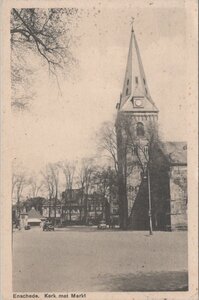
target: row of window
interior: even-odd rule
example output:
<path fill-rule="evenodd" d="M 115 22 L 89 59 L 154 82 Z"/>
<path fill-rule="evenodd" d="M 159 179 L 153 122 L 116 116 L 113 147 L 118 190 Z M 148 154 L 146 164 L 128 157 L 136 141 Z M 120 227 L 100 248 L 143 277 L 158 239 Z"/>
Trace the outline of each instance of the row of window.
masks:
<path fill-rule="evenodd" d="M 128 190 L 129 192 L 133 192 L 137 193 L 139 191 L 139 187 L 141 186 L 128 186 Z"/>
<path fill-rule="evenodd" d="M 138 78 L 136 75 L 135 80 L 136 85 L 138 85 Z M 126 89 L 126 95 L 130 94 L 129 93 L 129 91 L 128 86 Z M 145 79 L 143 77 L 143 81 L 146 86 L 146 84 Z M 129 79 L 127 79 L 127 86 L 129 85 Z M 145 91 L 147 95 L 147 90 L 145 86 Z"/>
<path fill-rule="evenodd" d="M 142 122 L 138 122 L 136 125 L 136 135 L 139 137 L 143 137 L 145 135 L 144 124 Z"/>
<path fill-rule="evenodd" d="M 136 156 L 137 155 L 139 150 L 138 146 L 134 146 L 132 149 L 132 154 Z M 143 151 L 145 156 L 148 156 L 148 146 L 144 146 Z"/>
<path fill-rule="evenodd" d="M 135 79 L 135 83 L 138 84 L 138 77 L 136 75 Z M 127 79 L 127 85 L 129 85 L 129 79 Z M 143 77 L 143 81 L 145 85 L 145 79 Z"/>
<path fill-rule="evenodd" d="M 101 204 L 96 206 L 95 208 L 95 206 L 91 204 L 92 205 L 88 205 L 88 210 L 90 211 L 94 211 L 95 209 L 99 211 L 102 211 L 103 210 L 103 206 Z"/>

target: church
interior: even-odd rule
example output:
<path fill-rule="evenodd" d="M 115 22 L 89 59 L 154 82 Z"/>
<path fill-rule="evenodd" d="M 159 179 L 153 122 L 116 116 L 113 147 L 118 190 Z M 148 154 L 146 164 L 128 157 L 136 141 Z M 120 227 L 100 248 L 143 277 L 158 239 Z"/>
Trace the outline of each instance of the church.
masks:
<path fill-rule="evenodd" d="M 132 27 L 125 75 L 123 87 L 120 99 L 116 106 L 117 111 L 117 115 L 115 124 L 117 139 L 119 206 L 121 218 L 120 224 L 123 229 L 142 230 L 162 230 L 164 231 L 187 230 L 187 142 L 163 142 L 159 136 L 158 125 L 158 116 L 159 112 L 157 107 L 151 96 L 147 82 L 134 30 Z"/>

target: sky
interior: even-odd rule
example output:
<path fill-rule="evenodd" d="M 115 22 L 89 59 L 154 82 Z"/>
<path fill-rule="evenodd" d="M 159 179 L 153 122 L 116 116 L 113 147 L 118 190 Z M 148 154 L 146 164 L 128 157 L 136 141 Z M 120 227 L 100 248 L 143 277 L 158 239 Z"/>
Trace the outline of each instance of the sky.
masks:
<path fill-rule="evenodd" d="M 31 170 L 36 171 L 42 168 L 49 162 L 56 162 L 62 160 L 74 160 L 95 155 L 97 134 L 103 122 L 114 120 L 116 112 L 115 106 L 119 99 L 123 84 L 131 30 L 131 18 L 135 17 L 134 28 L 148 84 L 151 96 L 159 110 L 159 120 L 161 133 L 164 140 L 187 141 L 186 120 L 188 104 L 186 97 L 186 53 L 187 49 L 186 24 L 186 15 L 183 6 L 183 1 L 179 1 L 178 7 L 161 7 L 149 5 L 145 8 L 136 7 L 128 0 L 125 5 L 115 6 L 108 6 L 98 4 L 86 10 L 78 22 L 78 26 L 74 31 L 74 36 L 79 37 L 73 52 L 78 61 L 78 65 L 73 69 L 67 78 L 60 78 L 60 92 L 57 86 L 55 78 L 50 77 L 45 66 L 40 68 L 36 56 L 34 62 L 38 69 L 34 84 L 37 93 L 32 103 L 30 111 L 12 113 L 12 152 L 13 158 Z"/>

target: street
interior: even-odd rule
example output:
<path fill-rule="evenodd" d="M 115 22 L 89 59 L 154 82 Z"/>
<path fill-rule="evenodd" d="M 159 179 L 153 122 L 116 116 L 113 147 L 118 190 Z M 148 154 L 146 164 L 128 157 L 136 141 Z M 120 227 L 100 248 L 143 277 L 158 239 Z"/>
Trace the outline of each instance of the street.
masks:
<path fill-rule="evenodd" d="M 187 232 L 156 232 L 150 237 L 148 232 L 128 231 L 124 232 L 117 230 L 100 230 L 90 227 L 72 227 L 63 229 L 57 229 L 53 232 L 44 232 L 39 228 L 35 228 L 25 231 L 17 231 L 13 233 L 13 292 L 58 292 L 85 291 L 89 292 L 96 291 L 162 291 L 187 290 L 188 285 L 187 240 Z"/>

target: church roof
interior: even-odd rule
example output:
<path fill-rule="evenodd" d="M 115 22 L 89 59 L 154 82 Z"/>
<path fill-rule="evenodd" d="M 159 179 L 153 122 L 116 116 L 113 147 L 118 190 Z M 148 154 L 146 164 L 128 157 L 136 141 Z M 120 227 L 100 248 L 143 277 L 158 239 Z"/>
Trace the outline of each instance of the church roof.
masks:
<path fill-rule="evenodd" d="M 168 142 L 170 141 L 163 143 L 163 151 L 169 160 L 170 163 L 174 165 L 186 165 L 187 163 L 187 143 L 185 142 Z"/>
<path fill-rule="evenodd" d="M 42 218 L 41 214 L 37 211 L 36 211 L 34 207 L 28 212 L 28 218 L 31 219 L 38 219 Z"/>
<path fill-rule="evenodd" d="M 133 28 L 131 34 L 128 56 L 124 81 L 123 88 L 120 101 L 120 111 L 127 111 L 140 112 L 144 111 L 151 112 L 159 112 L 153 101 L 150 94 L 143 66 L 135 34 Z M 143 106 L 141 108 L 137 107 L 133 107 L 132 99 L 137 98 L 142 99 Z"/>

